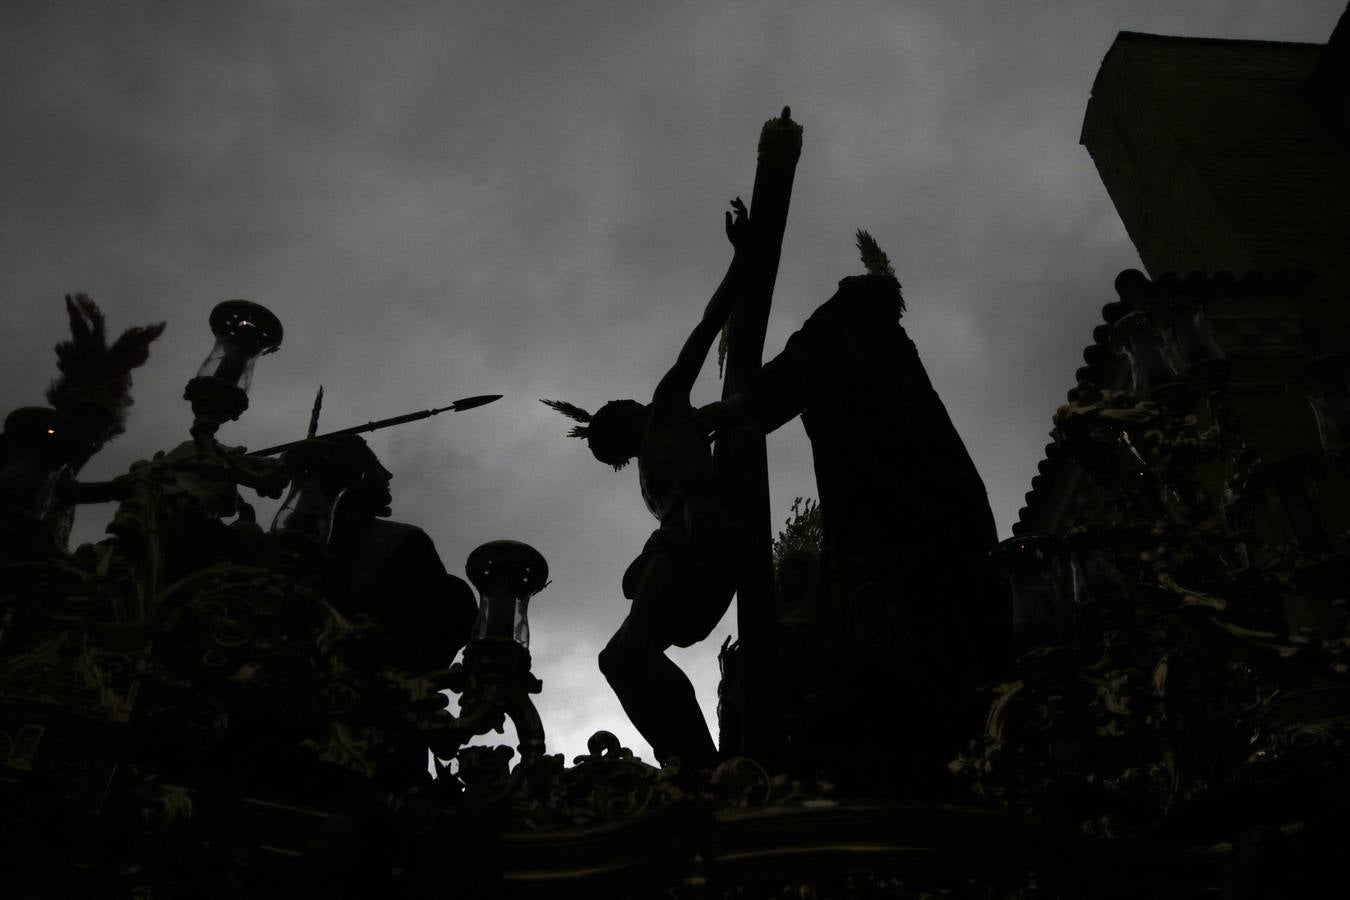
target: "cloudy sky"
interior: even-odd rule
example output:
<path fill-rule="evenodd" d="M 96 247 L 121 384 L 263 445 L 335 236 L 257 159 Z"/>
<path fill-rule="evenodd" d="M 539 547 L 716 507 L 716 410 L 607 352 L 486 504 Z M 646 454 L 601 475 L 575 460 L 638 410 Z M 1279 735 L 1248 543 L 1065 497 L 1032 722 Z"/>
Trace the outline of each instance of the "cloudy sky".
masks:
<path fill-rule="evenodd" d="M 76 3 L 6 0 L 0 21 L 0 409 L 38 403 L 55 369 L 51 346 L 65 334 L 62 294 L 87 291 L 103 306 L 113 329 L 165 320 L 169 326 L 137 380 L 129 431 L 85 469 L 98 479 L 184 439 L 191 415 L 180 393 L 211 345 L 206 316 L 216 301 L 240 296 L 268 305 L 287 328 L 283 350 L 258 363 L 249 413 L 221 431 L 224 441 L 258 447 L 302 435 L 317 385 L 325 385 L 325 430 L 484 393 L 505 394 L 497 404 L 376 434 L 371 443 L 394 474 L 395 518 L 425 527 L 453 572 L 478 543 L 503 536 L 533 543 L 549 560 L 553 584 L 535 599 L 532 644 L 550 750 L 573 756 L 602 727 L 651 760 L 595 666 L 595 656 L 626 611 L 618 579 L 652 527 L 631 469 L 617 474 L 594 460 L 537 397 L 560 397 L 590 407 L 624 395 L 645 400 L 696 320 L 730 257 L 720 222 L 727 200 L 751 192 L 758 127 L 787 103 L 806 131 L 766 350 L 773 354 L 842 276 L 860 271 L 851 236 L 865 226 L 891 255 L 910 304 L 905 323 L 985 479 L 1001 533 L 1006 537 L 1115 273 L 1139 262 L 1077 137 L 1093 77 L 1116 31 L 1324 42 L 1344 0 L 1020 2 L 672 3 L 382 2 Z M 775 519 L 786 518 L 793 496 L 814 494 L 808 444 L 796 421 L 768 439 Z M 735 607 L 705 646 L 673 654 L 692 676 L 714 719 L 717 645 L 735 630 Z M 85 509 L 76 540 L 98 540 L 111 510 Z M 695 401 L 719 395 L 711 364 Z"/>

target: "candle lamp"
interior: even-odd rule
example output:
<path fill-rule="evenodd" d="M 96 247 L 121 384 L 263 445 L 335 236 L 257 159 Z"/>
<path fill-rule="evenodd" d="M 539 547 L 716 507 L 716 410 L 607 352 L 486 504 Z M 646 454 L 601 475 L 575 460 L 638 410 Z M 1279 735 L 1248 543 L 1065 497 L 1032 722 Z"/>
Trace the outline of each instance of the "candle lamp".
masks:
<path fill-rule="evenodd" d="M 250 386 L 254 365 L 258 357 L 276 351 L 281 344 L 283 332 L 281 324 L 277 317 L 261 305 L 249 301 L 236 299 L 221 302 L 211 311 L 209 323 L 217 342 L 197 373 L 199 377 L 213 377 L 223 382 L 234 385 L 247 392 Z"/>
<path fill-rule="evenodd" d="M 539 760 L 545 752 L 545 737 L 542 723 L 530 696 L 543 690 L 541 681 L 530 673 L 527 609 L 529 599 L 548 584 L 547 563 L 539 552 L 525 543 L 500 539 L 479 546 L 468 557 L 465 570 L 481 598 L 478 617 L 462 659 L 449 669 L 446 687 L 460 695 L 460 716 L 443 718 L 438 731 L 429 741 L 434 752 L 443 759 L 456 754 L 471 737 L 500 729 L 507 717 L 515 725 L 522 762 Z"/>
<path fill-rule="evenodd" d="M 1133 389 L 1136 394 L 1145 394 L 1158 387 L 1174 381 L 1174 375 L 1164 355 L 1160 338 L 1146 314 L 1142 311 L 1137 310 L 1121 317 L 1112 328 L 1110 339 L 1112 349 L 1126 357 L 1129 362 Z"/>
<path fill-rule="evenodd" d="M 520 541 L 499 540 L 486 543 L 473 550 L 465 564 L 469 579 L 480 594 L 480 608 L 472 632 L 472 640 L 512 640 L 527 649 L 529 644 L 528 605 L 530 598 L 548 584 L 548 568 L 545 559 L 537 550 Z"/>
<path fill-rule="evenodd" d="M 1225 380 L 1229 370 L 1229 363 L 1208 326 L 1202 300 L 1173 289 L 1151 306 L 1150 313 L 1163 339 L 1162 350 L 1164 357 L 1176 373 L 1196 382 L 1220 384 Z"/>
<path fill-rule="evenodd" d="M 184 395 L 192 404 L 194 414 L 199 420 L 218 425 L 223 421 L 236 419 L 248 406 L 247 394 L 257 358 L 278 349 L 282 341 L 283 329 L 277 317 L 261 305 L 245 300 L 236 299 L 221 302 L 212 310 L 209 321 L 216 342 L 193 379 L 189 381 Z"/>

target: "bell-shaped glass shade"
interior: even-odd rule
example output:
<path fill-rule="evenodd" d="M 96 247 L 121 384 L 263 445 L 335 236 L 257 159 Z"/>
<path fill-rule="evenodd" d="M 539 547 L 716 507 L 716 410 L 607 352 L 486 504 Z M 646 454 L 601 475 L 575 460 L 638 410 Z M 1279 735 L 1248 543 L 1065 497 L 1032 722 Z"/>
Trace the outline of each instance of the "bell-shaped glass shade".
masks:
<path fill-rule="evenodd" d="M 293 472 L 291 488 L 273 520 L 271 531 L 289 531 L 305 533 L 326 544 L 331 537 L 339 504 L 348 491 L 362 479 L 361 461 L 347 447 L 331 441 L 315 440 L 300 445 L 287 453 L 287 461 Z"/>
<path fill-rule="evenodd" d="M 42 407 L 24 407 L 12 411 L 5 420 L 3 463 L 0 467 L 0 503 L 35 518 L 42 518 L 51 508 L 57 483 L 74 459 L 88 448 L 89 437 L 74 419 L 53 409 Z"/>
<path fill-rule="evenodd" d="M 535 549 L 524 543 L 508 540 L 498 540 L 481 545 L 470 554 L 466 563 L 466 570 L 470 581 L 480 594 L 479 612 L 471 634 L 471 640 L 512 640 L 528 649 L 529 642 L 528 605 L 531 597 L 548 584 L 548 568 L 544 557 Z"/>
<path fill-rule="evenodd" d="M 1305 366 L 1290 380 L 1289 391 L 1298 393 L 1306 399 L 1314 414 L 1322 447 L 1328 457 L 1342 474 L 1350 475 L 1350 385 L 1350 361 L 1338 354 L 1327 354 L 1314 359 Z"/>
<path fill-rule="evenodd" d="M 1227 374 L 1229 365 L 1220 346 L 1214 338 L 1205 318 L 1203 303 L 1186 296 L 1175 295 L 1159 303 L 1153 314 L 1163 336 L 1163 354 L 1175 372 L 1189 378 L 1201 381 L 1221 381 Z"/>
<path fill-rule="evenodd" d="M 1163 352 L 1161 339 L 1142 311 L 1134 311 L 1120 318 L 1113 327 L 1110 340 L 1112 348 L 1125 356 L 1129 360 L 1133 390 L 1141 394 L 1174 380 L 1174 374 Z"/>
<path fill-rule="evenodd" d="M 276 350 L 281 345 L 282 327 L 277 317 L 259 304 L 243 300 L 229 300 L 218 304 L 211 313 L 210 324 L 216 339 L 212 350 L 198 371 L 198 377 L 211 377 L 245 391 L 249 389 L 255 362 L 259 356 Z"/>
<path fill-rule="evenodd" d="M 322 477 L 314 473 L 308 473 L 293 481 L 290 490 L 274 518 L 271 528 L 272 532 L 285 531 L 295 531 L 307 533 L 326 544 L 330 538 L 337 506 L 347 489 L 332 490 Z"/>

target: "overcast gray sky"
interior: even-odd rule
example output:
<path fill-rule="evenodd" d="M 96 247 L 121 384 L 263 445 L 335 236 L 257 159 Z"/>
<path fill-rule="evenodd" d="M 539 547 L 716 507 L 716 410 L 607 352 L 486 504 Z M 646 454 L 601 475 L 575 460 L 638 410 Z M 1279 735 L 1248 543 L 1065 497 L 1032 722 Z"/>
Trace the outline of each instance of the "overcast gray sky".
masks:
<path fill-rule="evenodd" d="M 216 301 L 240 296 L 268 305 L 287 328 L 283 350 L 257 364 L 250 412 L 220 433 L 227 442 L 259 447 L 302 435 L 316 386 L 326 386 L 323 428 L 336 428 L 481 393 L 504 393 L 499 403 L 378 433 L 370 442 L 394 474 L 395 518 L 425 527 L 456 574 L 475 545 L 502 536 L 530 542 L 548 558 L 553 584 L 535 599 L 532 650 L 550 751 L 580 754 L 590 733 L 604 727 L 651 760 L 596 668 L 595 655 L 626 612 L 618 579 L 652 528 L 631 468 L 616 474 L 563 435 L 568 424 L 535 401 L 557 396 L 591 408 L 619 396 L 645 400 L 700 314 L 729 257 L 720 219 L 728 199 L 751 194 L 758 127 L 787 103 L 806 130 L 766 351 L 771 355 L 843 276 L 861 271 L 851 236 L 864 226 L 890 254 L 910 304 L 905 323 L 984 477 L 1001 534 L 1007 535 L 1116 272 L 1139 262 L 1077 136 L 1095 72 L 1117 31 L 1324 42 L 1344 7 L 1342 0 L 1239 2 L 737 2 L 659 3 L 391 2 L 6 2 L 0 9 L 0 409 L 39 403 L 55 368 L 52 345 L 66 334 L 62 294 L 87 291 L 104 307 L 112 330 L 167 319 L 148 366 L 138 371 L 129 431 L 87 467 L 88 478 L 113 477 L 134 460 L 184 440 L 191 415 L 180 393 L 211 345 L 206 316 Z M 815 494 L 808 445 L 796 421 L 769 438 L 774 518 L 785 519 L 793 496 Z M 735 628 L 735 608 L 704 646 L 677 652 L 714 721 L 717 647 Z M 98 540 L 111 510 L 85 509 L 76 539 Z M 719 395 L 711 364 L 695 401 Z"/>

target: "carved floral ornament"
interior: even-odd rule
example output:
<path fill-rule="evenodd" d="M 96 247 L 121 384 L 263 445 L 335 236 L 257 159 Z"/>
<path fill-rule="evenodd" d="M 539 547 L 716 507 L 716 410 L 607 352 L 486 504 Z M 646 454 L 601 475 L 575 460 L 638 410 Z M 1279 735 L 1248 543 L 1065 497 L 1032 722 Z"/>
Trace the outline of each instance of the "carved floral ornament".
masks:
<path fill-rule="evenodd" d="M 1084 381 L 1055 416 L 1056 447 L 1099 488 L 1108 514 L 1003 543 L 994 558 L 1006 573 L 1018 644 L 1015 670 L 985 689 L 986 726 L 955 751 L 950 769 L 961 792 L 925 803 L 840 790 L 830 774 L 736 756 L 708 775 L 647 765 L 603 731 L 570 763 L 549 752 L 533 698 L 544 686 L 530 671 L 528 603 L 548 585 L 548 562 L 525 543 L 493 540 L 471 553 L 466 568 L 479 594 L 478 617 L 461 663 L 435 672 L 408 671 L 389 655 L 389 626 L 366 614 L 338 612 L 321 568 L 326 536 L 299 498 L 273 529 L 215 527 L 241 486 L 279 496 L 302 470 L 317 475 L 329 518 L 353 467 L 285 464 L 215 442 L 213 430 L 238 412 L 249 365 L 281 337 L 252 306 L 222 324 L 204 375 L 235 391 L 192 389 L 193 439 L 102 486 L 79 485 L 72 463 L 92 440 L 71 411 L 18 411 L 6 421 L 4 557 L 0 562 L 0 773 L 7 872 L 68 887 L 154 895 L 208 883 L 293 893 L 322 863 L 356 884 L 367 862 L 406 895 L 443 895 L 451 888 L 545 896 L 581 885 L 615 895 L 651 888 L 668 896 L 910 896 L 964 890 L 983 896 L 1140 894 L 1159 884 L 1221 885 L 1231 878 L 1244 840 L 1297 841 L 1318 788 L 1342 780 L 1350 714 L 1346 538 L 1326 524 L 1314 490 L 1338 472 L 1311 459 L 1261 460 L 1243 439 L 1224 397 L 1224 374 L 1198 308 L 1161 289 L 1156 301 L 1116 317 L 1109 336 L 1133 374 L 1128 386 Z M 1338 358 L 1317 358 L 1293 385 L 1317 410 L 1325 452 L 1336 464 L 1345 445 L 1336 405 L 1345 399 Z M 120 502 L 108 540 L 67 552 L 55 537 L 54 508 L 91 496 Z M 511 719 L 519 746 L 468 746 L 471 739 L 498 732 Z M 435 782 L 424 778 L 425 747 L 442 759 Z M 904 782 L 904 771 L 868 773 L 876 783 Z M 892 714 L 881 696 L 868 709 L 880 720 Z M 459 694 L 459 714 L 448 714 L 445 689 Z M 857 754 L 855 767 L 878 766 L 878 756 Z M 74 416 L 75 446 L 59 442 Z"/>

